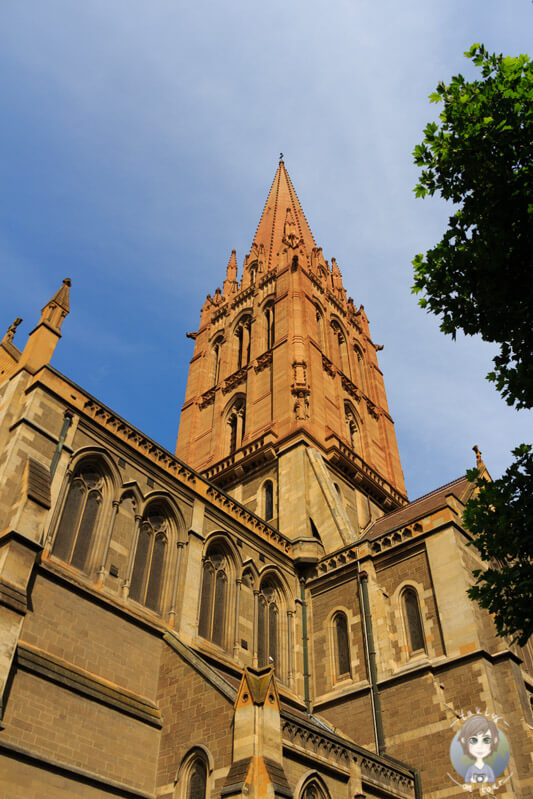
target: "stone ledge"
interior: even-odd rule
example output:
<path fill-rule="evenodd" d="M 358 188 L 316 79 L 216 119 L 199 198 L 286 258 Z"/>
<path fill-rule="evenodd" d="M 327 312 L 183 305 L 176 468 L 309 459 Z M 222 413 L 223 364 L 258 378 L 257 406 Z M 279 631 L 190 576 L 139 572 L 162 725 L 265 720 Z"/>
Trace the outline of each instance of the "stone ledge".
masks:
<path fill-rule="evenodd" d="M 27 612 L 27 599 L 26 592 L 22 590 L 4 578 L 0 576 L 0 604 L 5 606 L 23 615 Z"/>
<path fill-rule="evenodd" d="M 89 672 L 57 656 L 33 646 L 21 640 L 17 648 L 17 663 L 20 668 L 56 683 L 67 689 L 86 696 L 120 711 L 135 718 L 158 728 L 162 727 L 161 713 L 157 706 L 150 700 Z"/>
<path fill-rule="evenodd" d="M 114 780 L 108 780 L 93 772 L 59 761 L 54 758 L 31 752 L 25 748 L 0 739 L 0 752 L 4 752 L 13 759 L 23 760 L 44 769 L 61 775 L 76 782 L 82 781 L 87 784 L 104 790 L 111 795 L 119 796 L 125 799 L 156 799 L 154 794 L 139 790 Z"/>

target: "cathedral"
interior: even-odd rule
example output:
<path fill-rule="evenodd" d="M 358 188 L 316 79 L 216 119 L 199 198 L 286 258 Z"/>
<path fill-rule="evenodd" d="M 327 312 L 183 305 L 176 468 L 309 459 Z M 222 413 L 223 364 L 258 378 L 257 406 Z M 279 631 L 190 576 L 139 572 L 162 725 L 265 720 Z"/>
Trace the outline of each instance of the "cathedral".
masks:
<path fill-rule="evenodd" d="M 221 286 L 206 296 L 196 331 L 186 334 L 195 342 L 174 455 L 55 369 L 50 361 L 61 335 L 68 335 L 70 279 L 66 279 L 49 301 L 25 343 L 16 340 L 17 318 L 0 343 L 0 799 L 275 799 L 447 799 L 464 795 L 465 788 L 451 761 L 451 743 L 465 717 L 481 713 L 496 719 L 508 742 L 508 765 L 494 796 L 522 799 L 533 796 L 531 753 L 533 661 L 530 645 L 521 650 L 498 637 L 489 614 L 466 598 L 474 569 L 483 567 L 462 524 L 462 510 L 474 487 L 463 476 L 412 502 L 407 498 L 393 422 L 366 311 L 347 296 L 339 266 L 316 243 L 284 163 L 280 161 L 249 251 L 240 268 L 233 250 Z"/>

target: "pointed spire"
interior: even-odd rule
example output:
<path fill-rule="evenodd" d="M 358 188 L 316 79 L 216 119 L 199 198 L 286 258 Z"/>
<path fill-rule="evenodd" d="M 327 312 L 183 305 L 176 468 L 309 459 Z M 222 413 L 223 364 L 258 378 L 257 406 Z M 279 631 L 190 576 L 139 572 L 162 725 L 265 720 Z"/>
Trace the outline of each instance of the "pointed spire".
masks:
<path fill-rule="evenodd" d="M 42 309 L 40 321 L 30 335 L 20 359 L 19 366 L 31 372 L 35 372 L 49 363 L 61 334 L 60 331 L 64 318 L 68 315 L 70 306 L 69 299 L 69 292 L 72 280 L 66 278 L 59 289 Z"/>
<path fill-rule="evenodd" d="M 222 293 L 224 298 L 227 298 L 230 294 L 235 292 L 238 288 L 237 278 L 238 266 L 236 256 L 236 250 L 234 249 L 231 254 L 227 267 L 226 279 L 224 280 Z"/>
<path fill-rule="evenodd" d="M 64 278 L 62 285 L 54 295 L 42 309 L 40 322 L 46 322 L 59 330 L 64 319 L 69 312 L 70 308 L 69 292 L 71 285 L 71 278 Z"/>
<path fill-rule="evenodd" d="M 263 246 L 265 254 L 265 268 L 269 269 L 275 266 L 275 260 L 278 253 L 285 247 L 292 248 L 303 246 L 310 258 L 315 245 L 314 239 L 283 161 L 280 160 L 253 242 L 258 249 Z"/>

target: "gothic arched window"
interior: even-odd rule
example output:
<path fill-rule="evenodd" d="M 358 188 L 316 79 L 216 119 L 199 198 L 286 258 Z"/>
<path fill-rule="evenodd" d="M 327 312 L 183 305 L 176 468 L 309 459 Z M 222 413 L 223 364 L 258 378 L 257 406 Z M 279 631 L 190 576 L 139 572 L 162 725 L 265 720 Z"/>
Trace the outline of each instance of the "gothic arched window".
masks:
<path fill-rule="evenodd" d="M 153 505 L 145 511 L 140 524 L 133 569 L 130 583 L 129 596 L 154 611 L 159 612 L 160 606 L 169 528 L 168 516 L 162 507 Z"/>
<path fill-rule="evenodd" d="M 274 304 L 270 304 L 265 308 L 264 315 L 265 319 L 266 337 L 266 348 L 269 349 L 273 348 L 275 337 Z"/>
<path fill-rule="evenodd" d="M 350 655 L 349 637 L 347 619 L 345 613 L 339 612 L 333 617 L 333 632 L 335 655 L 335 671 L 337 679 L 351 676 Z"/>
<path fill-rule="evenodd" d="M 348 402 L 345 405 L 345 420 L 349 442 L 352 449 L 357 452 L 360 452 L 361 446 L 359 426 L 354 413 Z"/>
<path fill-rule="evenodd" d="M 322 313 L 319 307 L 315 305 L 315 312 L 317 327 L 317 333 L 318 343 L 320 348 L 322 352 L 325 352 L 324 320 Z"/>
<path fill-rule="evenodd" d="M 221 351 L 222 349 L 223 339 L 220 335 L 215 341 L 213 345 L 213 365 L 212 369 L 213 385 L 217 385 L 220 379 Z"/>
<path fill-rule="evenodd" d="M 207 799 L 207 790 L 209 769 L 207 763 L 205 753 L 198 748 L 196 748 L 187 755 L 182 764 L 179 777 L 180 787 L 178 795 L 182 799 Z"/>
<path fill-rule="evenodd" d="M 362 353 L 359 347 L 355 346 L 354 349 L 355 361 L 356 373 L 355 378 L 357 386 L 365 393 L 364 366 L 364 362 Z"/>
<path fill-rule="evenodd" d="M 406 588 L 402 595 L 402 605 L 407 638 L 410 652 L 413 653 L 418 651 L 425 650 L 425 643 L 422 623 L 417 592 L 412 588 Z"/>
<path fill-rule="evenodd" d="M 301 794 L 301 799 L 329 799 L 329 794 L 321 786 L 317 781 L 313 779 L 305 785 L 303 790 Z"/>
<path fill-rule="evenodd" d="M 263 487 L 264 497 L 264 517 L 267 522 L 272 519 L 274 515 L 274 490 L 272 481 L 268 480 L 270 481 L 266 481 Z"/>
<path fill-rule="evenodd" d="M 272 665 L 278 670 L 279 666 L 279 615 L 280 611 L 278 594 L 274 581 L 266 580 L 263 584 L 259 595 L 258 614 L 258 666 Z"/>
<path fill-rule="evenodd" d="M 209 549 L 204 560 L 203 569 L 198 631 L 200 636 L 224 648 L 226 636 L 225 631 L 228 579 L 227 568 L 227 559 L 221 549 L 215 546 Z"/>
<path fill-rule="evenodd" d="M 250 360 L 251 348 L 251 317 L 246 315 L 240 322 L 235 329 L 235 335 L 237 339 L 237 370 L 248 364 Z"/>
<path fill-rule="evenodd" d="M 101 471 L 98 466 L 90 462 L 86 462 L 78 465 L 71 481 L 52 549 L 52 554 L 81 571 L 87 570 L 90 552 L 101 509 L 105 482 Z"/>
<path fill-rule="evenodd" d="M 245 402 L 244 398 L 239 398 L 233 405 L 227 417 L 228 435 L 228 446 L 230 454 L 236 451 L 241 445 L 245 430 L 246 415 L 245 412 Z"/>

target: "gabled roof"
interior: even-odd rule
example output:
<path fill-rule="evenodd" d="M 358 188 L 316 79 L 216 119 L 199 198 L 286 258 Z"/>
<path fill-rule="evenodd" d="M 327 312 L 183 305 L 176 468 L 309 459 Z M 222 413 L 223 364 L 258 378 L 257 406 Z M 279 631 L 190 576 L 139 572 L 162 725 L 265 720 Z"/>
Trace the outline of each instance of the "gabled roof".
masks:
<path fill-rule="evenodd" d="M 293 241 L 299 240 L 309 254 L 316 245 L 314 239 L 283 161 L 280 160 L 253 242 L 259 250 L 263 245 L 265 256 L 265 269 L 272 268 L 273 260 L 282 247 L 284 237 L 288 235 L 293 237 Z"/>
<path fill-rule="evenodd" d="M 376 520 L 367 531 L 361 540 L 372 540 L 384 534 L 405 526 L 433 512 L 446 504 L 446 496 L 452 494 L 461 502 L 465 503 L 474 486 L 463 476 L 446 484 L 400 508 L 395 510 Z"/>

